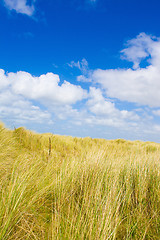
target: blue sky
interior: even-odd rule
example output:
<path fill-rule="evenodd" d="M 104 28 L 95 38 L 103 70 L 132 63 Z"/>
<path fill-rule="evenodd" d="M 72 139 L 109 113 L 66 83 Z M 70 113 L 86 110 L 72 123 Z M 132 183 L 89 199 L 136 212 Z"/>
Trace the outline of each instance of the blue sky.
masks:
<path fill-rule="evenodd" d="M 38 132 L 45 132 L 82 137 L 89 136 L 95 138 L 104 138 L 108 139 L 123 138 L 133 140 L 155 141 L 160 143 L 160 30 L 159 26 L 160 18 L 159 10 L 160 4 L 158 0 L 147 1 L 108 0 L 4 0 L 0 0 L 0 26 L 1 32 L 0 41 L 0 119 L 10 128 L 22 126 Z"/>

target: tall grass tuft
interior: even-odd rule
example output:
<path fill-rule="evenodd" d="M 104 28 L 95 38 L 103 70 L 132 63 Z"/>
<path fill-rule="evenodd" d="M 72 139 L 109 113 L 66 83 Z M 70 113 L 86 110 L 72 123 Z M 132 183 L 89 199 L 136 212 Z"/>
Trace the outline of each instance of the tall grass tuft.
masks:
<path fill-rule="evenodd" d="M 7 240 L 33 239 L 56 240 L 64 239 L 67 240 L 77 239 L 82 240 L 104 240 L 108 239 L 115 240 L 138 240 L 159 239 L 160 233 L 160 145 L 155 143 L 148 142 L 117 140 L 108 141 L 100 139 L 82 138 L 76 138 L 47 134 L 37 134 L 22 128 L 16 129 L 13 131 L 5 129 L 3 125 L 0 125 L 0 239 Z"/>

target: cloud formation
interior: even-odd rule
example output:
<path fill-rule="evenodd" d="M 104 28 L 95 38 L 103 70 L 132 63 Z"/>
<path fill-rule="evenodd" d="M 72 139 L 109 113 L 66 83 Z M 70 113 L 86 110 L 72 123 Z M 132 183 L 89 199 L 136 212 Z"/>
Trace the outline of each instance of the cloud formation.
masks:
<path fill-rule="evenodd" d="M 0 84 L 1 89 L 7 87 L 9 87 L 14 94 L 22 96 L 28 99 L 41 101 L 42 103 L 46 103 L 51 105 L 60 104 L 73 104 L 87 97 L 87 92 L 80 87 L 81 86 L 74 85 L 66 81 L 65 81 L 60 85 L 59 86 L 60 81 L 59 76 L 55 74 L 51 73 L 47 73 L 46 75 L 42 75 L 38 77 L 35 77 L 30 74 L 26 72 L 20 71 L 16 73 L 12 73 L 5 74 L 4 70 L 0 69 L 0 75 L 1 79 Z"/>
<path fill-rule="evenodd" d="M 33 76 L 29 73 L 21 71 L 14 73 L 7 73 L 2 69 L 0 69 L 0 107 L 1 119 L 12 119 L 13 122 L 24 123 L 30 122 L 41 123 L 53 123 L 53 118 L 65 119 L 72 115 L 76 115 L 76 110 L 71 106 L 80 101 L 87 98 L 87 91 L 78 86 L 65 81 L 61 83 L 58 75 L 51 73 L 37 77 Z"/>
<path fill-rule="evenodd" d="M 99 128 L 102 133 L 101 137 L 105 137 L 104 130 L 107 129 L 115 131 L 115 136 L 121 132 L 122 134 L 130 132 L 132 137 L 134 134 L 136 139 L 140 139 L 142 135 L 150 136 L 160 131 L 160 125 L 156 123 L 160 115 L 160 96 L 159 92 L 160 88 L 160 39 L 141 32 L 136 38 L 128 41 L 125 47 L 121 52 L 124 59 L 133 63 L 133 67 L 125 69 L 110 69 L 104 70 L 100 69 L 94 70 L 90 70 L 86 59 L 77 62 L 73 61 L 68 65 L 72 68 L 77 67 L 83 74 L 77 79 L 85 81 L 89 80 L 89 88 L 80 86 L 80 83 L 76 84 L 72 84 L 67 81 L 60 81 L 59 75 L 52 73 L 44 74 L 40 76 L 36 76 L 24 71 L 5 73 L 4 69 L 0 69 L 0 107 L 1 119 L 9 119 L 14 122 L 18 122 L 21 124 L 31 122 L 42 124 L 56 123 L 57 124 L 63 123 L 60 127 L 71 128 L 73 133 L 77 128 L 80 133 L 84 128 L 86 132 L 90 130 L 90 134 L 83 132 L 89 136 L 95 130 L 96 134 Z M 144 67 L 140 66 L 142 61 L 146 61 Z M 118 137 L 123 137 L 123 134 Z"/>
<path fill-rule="evenodd" d="M 122 56 L 121 57 L 121 58 L 131 62 L 133 63 L 133 69 L 135 69 L 139 68 L 140 62 L 144 59 L 152 55 L 153 58 L 153 48 L 155 48 L 155 43 L 154 38 L 156 41 L 156 38 L 152 36 L 148 35 L 144 33 L 141 33 L 135 38 L 127 41 L 126 46 L 126 48 L 121 51 Z"/>
<path fill-rule="evenodd" d="M 4 2 L 6 6 L 9 10 L 14 10 L 18 13 L 25 14 L 29 16 L 32 16 L 35 10 L 33 2 L 31 5 L 29 5 L 27 4 L 27 0 L 4 0 Z M 35 1 L 36 0 L 32 1 L 35 2 Z"/>
<path fill-rule="evenodd" d="M 106 70 L 98 69 L 92 72 L 92 78 L 93 81 L 100 84 L 103 89 L 105 90 L 108 97 L 115 98 L 120 100 L 138 104 L 139 105 L 147 105 L 150 107 L 160 107 L 160 96 L 159 92 L 160 86 L 160 39 L 151 36 L 144 33 L 140 33 L 136 38 L 131 40 L 127 42 L 127 47 L 123 50 L 121 52 L 126 60 L 133 62 L 133 68 L 123 69 L 112 69 Z M 143 59 L 147 58 L 147 63 L 146 67 L 141 68 L 140 64 Z"/>
<path fill-rule="evenodd" d="M 6 73 L 1 68 L 0 73 L 0 102 L 1 108 L 0 108 L 3 118 L 8 116 L 12 115 L 14 119 L 20 118 L 21 120 L 36 121 L 39 119 L 43 120 L 52 121 L 53 116 L 61 120 L 68 120 L 76 124 L 81 124 L 83 123 L 95 125 L 99 124 L 103 125 L 120 127 L 125 126 L 127 121 L 131 122 L 139 120 L 138 115 L 132 111 L 122 110 L 120 111 L 111 100 L 105 98 L 100 89 L 91 86 L 88 91 L 79 86 L 75 85 L 65 81 L 62 84 L 58 75 L 51 73 L 49 73 L 36 77 L 26 72 L 20 71 L 16 73 Z M 81 107 L 77 107 L 77 103 L 81 105 Z"/>
<path fill-rule="evenodd" d="M 123 110 L 119 110 L 116 106 L 114 102 L 109 99 L 105 98 L 102 93 L 102 92 L 99 88 L 91 87 L 90 86 L 89 96 L 89 100 L 88 98 L 87 105 L 89 110 L 92 114 L 92 115 L 96 117 L 95 119 L 94 117 L 95 124 L 96 122 L 99 124 L 110 126 L 118 127 L 122 127 L 126 126 L 127 122 L 131 124 L 132 125 L 131 121 L 132 122 L 139 121 L 140 118 L 139 117 L 135 112 L 131 111 Z"/>
<path fill-rule="evenodd" d="M 6 119 L 11 123 L 9 124 L 24 124 L 28 122 L 32 123 L 34 122 L 38 124 L 40 124 L 46 122 L 49 124 L 53 122 L 51 118 L 51 114 L 47 110 L 43 110 L 27 99 L 26 100 L 23 96 L 17 95 L 16 95 L 9 89 L 2 89 L 4 90 L 0 92 L 0 110 L 1 120 Z"/>
<path fill-rule="evenodd" d="M 116 108 L 115 103 L 108 99 L 105 99 L 100 89 L 93 87 L 91 87 L 90 90 L 90 98 L 88 101 L 88 103 L 90 111 L 97 115 L 105 117 L 106 116 L 107 116 L 111 118 L 117 117 L 115 118 L 137 120 L 140 118 L 137 115 L 130 111 L 124 110 L 118 110 L 120 109 Z"/>
<path fill-rule="evenodd" d="M 84 58 L 80 61 L 76 61 L 78 62 L 72 61 L 70 62 L 72 63 L 68 63 L 68 66 L 72 68 L 74 68 L 74 67 L 79 69 L 82 73 L 83 75 L 84 73 L 84 75 L 88 73 L 89 69 L 88 67 L 88 63 L 86 59 Z"/>

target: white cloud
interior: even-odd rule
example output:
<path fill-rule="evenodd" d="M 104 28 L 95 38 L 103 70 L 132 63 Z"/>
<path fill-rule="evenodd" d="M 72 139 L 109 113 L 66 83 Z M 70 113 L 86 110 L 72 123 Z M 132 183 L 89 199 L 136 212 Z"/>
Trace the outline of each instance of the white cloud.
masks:
<path fill-rule="evenodd" d="M 52 123 L 54 119 L 64 120 L 69 119 L 79 119 L 79 111 L 71 106 L 78 101 L 80 101 L 87 97 L 87 91 L 83 89 L 79 86 L 71 84 L 65 80 L 61 85 L 60 80 L 58 75 L 52 73 L 48 73 L 39 77 L 35 77 L 28 73 L 20 71 L 16 73 L 9 73 L 5 74 L 4 70 L 0 69 L 0 106 L 1 120 L 7 119 L 7 121 L 15 123 L 28 124 L 31 122 L 36 123 L 42 124 L 47 123 L 47 124 Z"/>
<path fill-rule="evenodd" d="M 89 99 L 87 103 L 89 109 L 91 113 L 93 113 L 96 118 L 96 122 L 100 123 L 100 122 L 107 125 L 111 125 L 119 127 L 121 126 L 125 127 L 124 126 L 129 123 L 131 125 L 132 125 L 131 122 L 139 121 L 140 119 L 138 115 L 132 111 L 122 110 L 118 110 L 120 109 L 116 108 L 115 103 L 108 99 L 105 99 L 103 95 L 102 94 L 101 90 L 93 87 L 92 88 L 91 86 L 90 91 Z"/>
<path fill-rule="evenodd" d="M 78 76 L 77 77 L 77 81 L 80 82 L 92 82 L 92 79 L 88 76 L 80 75 Z"/>
<path fill-rule="evenodd" d="M 5 74 L 5 71 L 2 69 L 0 69 L 0 90 L 8 86 L 9 82 Z"/>
<path fill-rule="evenodd" d="M 122 101 L 126 101 L 139 104 L 140 105 L 147 105 L 151 107 L 160 107 L 160 96 L 159 92 L 160 88 L 160 39 L 144 34 L 140 34 L 134 39 L 129 41 L 128 48 L 125 48 L 122 52 L 127 60 L 132 61 L 134 65 L 134 69 L 114 69 L 104 70 L 98 69 L 92 72 L 92 77 L 93 81 L 100 84 L 103 89 L 105 90 L 108 97 L 114 98 L 118 99 Z M 150 65 L 144 68 L 139 68 L 140 61 L 147 56 L 150 56 Z"/>
<path fill-rule="evenodd" d="M 93 71 L 88 69 L 88 63 L 85 59 L 77 62 L 71 61 L 70 68 L 77 67 L 83 74 L 77 78 L 81 81 L 86 81 L 89 79 L 91 87 L 87 90 L 78 85 L 72 84 L 66 81 L 61 82 L 57 74 L 50 73 L 44 74 L 38 77 L 34 76 L 29 73 L 21 71 L 14 73 L 6 73 L 0 68 L 0 107 L 1 119 L 9 119 L 15 122 L 31 122 L 45 124 L 52 123 L 52 118 L 60 129 L 71 129 L 72 134 L 76 135 L 77 131 L 80 135 L 83 131 L 84 136 L 89 135 L 96 137 L 99 130 L 101 131 L 100 137 L 108 137 L 104 133 L 109 131 L 112 138 L 116 136 L 128 138 L 148 139 L 153 136 L 158 140 L 157 133 L 160 127 L 155 121 L 154 116 L 160 116 L 160 96 L 159 92 L 160 88 L 160 39 L 142 33 L 134 39 L 128 41 L 127 46 L 122 52 L 124 58 L 129 61 L 133 62 L 133 68 L 123 69 L 110 69 L 106 70 L 98 69 Z M 148 63 L 146 67 L 141 68 L 141 60 L 145 60 L 147 58 Z M 115 135 L 112 135 L 112 129 L 113 131 Z M 95 135 L 91 134 L 95 131 Z M 135 104 L 139 105 L 138 108 Z M 143 105 L 149 105 L 144 107 Z"/>
<path fill-rule="evenodd" d="M 150 36 L 145 34 L 146 33 L 141 33 L 134 39 L 128 40 L 126 44 L 126 48 L 121 51 L 122 55 L 121 58 L 124 59 L 129 60 L 127 61 L 133 62 L 133 68 L 135 69 L 139 68 L 139 65 L 142 59 L 144 59 L 147 57 L 149 57 L 152 52 L 153 47 L 152 47 L 155 42 L 153 41 L 155 37 Z"/>
<path fill-rule="evenodd" d="M 4 2 L 6 6 L 9 10 L 14 10 L 18 13 L 25 14 L 29 16 L 32 16 L 34 12 L 35 9 L 33 3 L 32 5 L 28 5 L 27 2 L 27 0 L 4 0 Z M 34 0 L 33 2 L 35 2 Z"/>
<path fill-rule="evenodd" d="M 156 110 L 153 110 L 152 113 L 157 116 L 160 116 L 160 109 Z"/>
<path fill-rule="evenodd" d="M 81 71 L 82 75 L 77 76 L 77 81 L 80 82 L 92 82 L 91 76 L 92 78 L 92 72 L 89 68 L 89 66 L 88 61 L 84 58 L 80 61 L 76 61 L 78 62 L 72 61 L 69 63 L 68 64 L 69 67 L 73 68 L 77 68 Z"/>
<path fill-rule="evenodd" d="M 75 104 L 76 102 L 81 100 L 87 97 L 87 93 L 85 89 L 84 91 L 80 86 L 74 85 L 66 81 L 64 81 L 62 85 L 59 85 L 60 81 L 59 76 L 55 74 L 51 73 L 47 73 L 46 75 L 42 75 L 39 77 L 35 77 L 30 74 L 26 72 L 20 71 L 16 73 L 9 73 L 6 75 L 2 69 L 0 72 L 1 76 L 0 81 L 0 87 L 7 86 L 8 83 L 8 85 L 14 94 L 23 96 L 23 97 L 34 100 L 38 100 L 45 104 L 55 105 L 56 104 L 60 104 L 58 105 L 65 104 Z"/>
<path fill-rule="evenodd" d="M 86 59 L 84 58 L 83 57 L 82 61 L 76 61 L 78 62 L 72 61 L 70 62 L 72 63 L 68 63 L 68 66 L 72 68 L 76 67 L 77 68 L 83 73 L 81 74 L 85 74 L 84 75 L 88 73 L 89 69 L 88 67 L 88 63 Z"/>
<path fill-rule="evenodd" d="M 147 105 L 151 107 L 156 107 L 160 106 L 160 96 L 159 92 L 160 86 L 160 69 L 157 69 L 159 68 L 153 66 L 149 66 L 148 68 L 135 70 L 130 69 L 124 70 L 126 69 L 112 70 L 98 70 L 94 71 L 93 76 L 94 81 L 100 83 L 105 90 L 108 97 L 116 98 L 122 101 L 126 101 L 136 103 L 140 105 Z"/>
<path fill-rule="evenodd" d="M 1 119 L 6 119 L 12 121 L 10 122 L 19 123 L 30 122 L 41 123 L 45 122 L 50 123 L 52 123 L 51 114 L 46 110 L 42 110 L 37 106 L 33 105 L 33 104 L 31 101 L 27 100 L 21 96 L 17 95 L 16 95 L 9 90 L 4 90 L 6 91 L 0 92 L 0 107 Z"/>
<path fill-rule="evenodd" d="M 5 74 L 4 70 L 0 70 L 0 109 L 2 117 L 9 118 L 9 115 L 18 120 L 29 121 L 45 121 L 46 118 L 48 122 L 53 117 L 60 120 L 64 120 L 80 124 L 86 123 L 87 124 L 92 123 L 92 125 L 104 125 L 118 127 L 126 126 L 128 120 L 128 125 L 132 125 L 132 121 L 139 121 L 138 115 L 131 111 L 117 109 L 114 103 L 104 97 L 100 89 L 91 87 L 89 92 L 78 86 L 65 81 L 60 85 L 60 80 L 58 75 L 51 73 L 37 77 L 33 76 L 29 73 L 21 71 L 14 73 Z M 78 101 L 81 102 L 82 100 L 86 100 L 80 108 L 73 107 Z M 41 104 L 48 110 L 42 110 L 40 106 Z M 33 102 L 36 101 L 36 106 Z"/>

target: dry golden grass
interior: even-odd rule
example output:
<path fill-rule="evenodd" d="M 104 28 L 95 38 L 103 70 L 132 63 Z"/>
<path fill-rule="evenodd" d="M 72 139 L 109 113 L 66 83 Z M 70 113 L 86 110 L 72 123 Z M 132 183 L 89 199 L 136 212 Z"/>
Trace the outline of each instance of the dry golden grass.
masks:
<path fill-rule="evenodd" d="M 77 239 L 82 240 L 103 240 L 110 239 L 114 240 L 133 239 L 142 240 L 147 239 L 160 239 L 160 145 L 155 143 L 148 142 L 117 140 L 110 141 L 99 139 L 66 137 L 49 134 L 40 135 L 20 128 L 13 131 L 5 129 L 2 124 L 0 127 L 0 239 L 7 240 L 33 239 L 56 240 L 62 239 L 67 240 Z"/>

